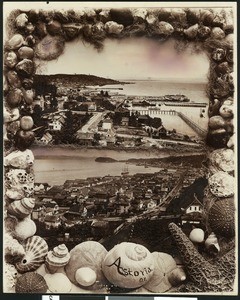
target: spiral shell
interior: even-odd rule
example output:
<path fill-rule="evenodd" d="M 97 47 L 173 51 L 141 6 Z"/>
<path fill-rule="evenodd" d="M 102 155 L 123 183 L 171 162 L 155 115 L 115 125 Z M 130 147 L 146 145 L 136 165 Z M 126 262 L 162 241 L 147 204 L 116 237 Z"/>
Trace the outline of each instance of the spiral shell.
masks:
<path fill-rule="evenodd" d="M 127 288 L 136 288 L 141 286 L 147 282 L 152 277 L 154 269 L 154 259 L 153 255 L 149 252 L 147 248 L 139 244 L 123 242 L 123 243 L 117 245 L 112 249 L 108 253 L 105 258 L 103 262 L 102 267 L 104 274 L 109 281 L 115 285 L 120 287 Z"/>
<path fill-rule="evenodd" d="M 43 276 L 34 272 L 28 272 L 18 277 L 18 278 L 16 282 L 16 289 L 15 287 L 16 293 L 46 293 L 48 288 L 46 281 Z"/>
<path fill-rule="evenodd" d="M 46 263 L 48 270 L 49 268 L 50 273 L 54 273 L 57 269 L 66 265 L 70 259 L 70 254 L 65 244 L 61 244 L 53 249 L 53 251 L 49 251 L 46 258 Z"/>
<path fill-rule="evenodd" d="M 209 224 L 214 233 L 227 238 L 233 237 L 235 233 L 235 224 L 234 217 L 235 209 L 233 197 L 228 199 L 223 199 L 215 202 L 211 208 L 210 209 L 208 218 Z"/>
<path fill-rule="evenodd" d="M 24 198 L 20 200 L 17 200 L 11 203 L 8 208 L 8 212 L 12 215 L 16 216 L 17 218 L 22 219 L 30 215 L 35 205 L 35 199 L 33 198 Z"/>
<path fill-rule="evenodd" d="M 209 178 L 209 186 L 211 193 L 218 197 L 229 197 L 233 195 L 234 193 L 234 177 L 225 172 L 221 171 L 217 172 Z"/>
<path fill-rule="evenodd" d="M 29 238 L 28 237 L 25 247 L 25 251 L 26 253 L 21 262 L 17 263 L 16 266 L 17 270 L 22 273 L 36 270 L 44 261 L 48 251 L 48 246 L 45 240 L 39 236 L 33 236 Z"/>

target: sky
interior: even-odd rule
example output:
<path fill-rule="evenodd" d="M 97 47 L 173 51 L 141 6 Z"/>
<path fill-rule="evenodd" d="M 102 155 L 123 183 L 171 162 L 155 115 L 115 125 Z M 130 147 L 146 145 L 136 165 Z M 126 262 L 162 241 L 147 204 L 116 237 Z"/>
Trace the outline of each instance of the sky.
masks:
<path fill-rule="evenodd" d="M 73 42 L 67 43 L 63 54 L 58 58 L 49 62 L 41 62 L 40 67 L 36 72 L 42 74 L 56 74 L 60 73 L 69 74 L 88 74 L 115 79 L 143 79 L 166 80 L 195 81 L 206 82 L 209 68 L 209 59 L 205 53 L 197 54 L 192 54 L 190 49 L 178 54 L 174 48 L 174 41 L 170 41 L 162 44 L 153 40 L 142 38 L 133 38 L 122 40 L 105 40 L 104 44 L 104 48 L 100 53 L 90 45 L 79 40 Z"/>

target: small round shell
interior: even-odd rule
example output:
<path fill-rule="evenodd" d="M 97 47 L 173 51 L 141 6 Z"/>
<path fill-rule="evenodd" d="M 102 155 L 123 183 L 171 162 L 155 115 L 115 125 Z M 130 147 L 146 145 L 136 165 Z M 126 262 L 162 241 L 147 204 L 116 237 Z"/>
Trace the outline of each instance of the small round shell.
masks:
<path fill-rule="evenodd" d="M 229 197 L 233 195 L 234 193 L 234 177 L 228 174 L 227 172 L 226 172 L 221 171 L 217 172 L 209 178 L 209 186 L 211 193 L 218 197 Z"/>
<path fill-rule="evenodd" d="M 17 282 L 16 280 L 16 293 L 46 293 L 48 288 L 46 281 L 41 275 L 34 272 L 28 272 L 17 278 Z"/>
<path fill-rule="evenodd" d="M 25 249 L 26 253 L 21 262 L 17 263 L 16 266 L 17 270 L 22 273 L 36 270 L 44 261 L 48 251 L 48 246 L 45 240 L 42 238 L 38 236 L 34 236 L 32 237 L 27 239 L 26 246 L 25 244 Z"/>

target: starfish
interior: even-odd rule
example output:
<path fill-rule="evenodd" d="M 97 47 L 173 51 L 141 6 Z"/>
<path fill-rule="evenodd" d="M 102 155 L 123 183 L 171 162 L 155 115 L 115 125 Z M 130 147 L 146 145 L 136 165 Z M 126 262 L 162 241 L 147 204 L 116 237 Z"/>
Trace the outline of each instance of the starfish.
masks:
<path fill-rule="evenodd" d="M 233 286 L 235 278 L 235 252 L 234 248 L 227 253 L 223 256 L 216 262 L 212 264 L 202 257 L 193 244 L 183 232 L 175 223 L 169 223 L 169 229 L 174 240 L 176 244 L 186 270 L 188 277 L 190 281 L 185 285 L 180 287 L 179 291 L 184 292 L 229 292 L 233 291 Z"/>

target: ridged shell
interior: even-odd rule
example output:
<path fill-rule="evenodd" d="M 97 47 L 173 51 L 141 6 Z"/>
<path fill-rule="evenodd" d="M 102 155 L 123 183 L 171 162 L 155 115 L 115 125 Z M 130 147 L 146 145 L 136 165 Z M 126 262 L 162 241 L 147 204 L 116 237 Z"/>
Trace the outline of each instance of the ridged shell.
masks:
<path fill-rule="evenodd" d="M 19 272 L 27 272 L 36 270 L 44 261 L 48 251 L 48 246 L 45 240 L 39 236 L 35 236 L 28 238 L 26 243 L 25 248 L 26 253 L 21 262 L 16 264 L 16 267 Z"/>
<path fill-rule="evenodd" d="M 53 251 L 49 251 L 46 258 L 46 264 L 50 272 L 55 272 L 57 269 L 66 265 L 70 259 L 70 254 L 65 244 L 61 244 L 53 249 Z"/>
<path fill-rule="evenodd" d="M 217 201 L 216 201 L 210 209 L 209 214 L 208 221 L 209 219 L 209 224 L 214 233 L 221 236 L 229 238 L 234 236 L 235 232 L 235 223 L 234 218 L 235 210 L 234 199 L 230 198 L 229 199 L 225 199 Z"/>
<path fill-rule="evenodd" d="M 48 288 L 46 281 L 43 276 L 34 272 L 28 272 L 19 277 L 16 282 L 16 289 L 15 287 L 16 293 L 46 293 Z"/>
<path fill-rule="evenodd" d="M 234 177 L 228 174 L 227 172 L 220 171 L 218 172 L 217 172 L 208 179 L 209 183 L 209 186 L 211 193 L 218 197 L 229 197 L 233 195 L 234 195 Z"/>
<path fill-rule="evenodd" d="M 24 198 L 20 200 L 17 200 L 11 203 L 8 208 L 8 212 L 12 215 L 13 215 L 19 218 L 20 219 L 22 219 L 30 215 L 35 205 L 35 199 L 33 198 Z"/>

